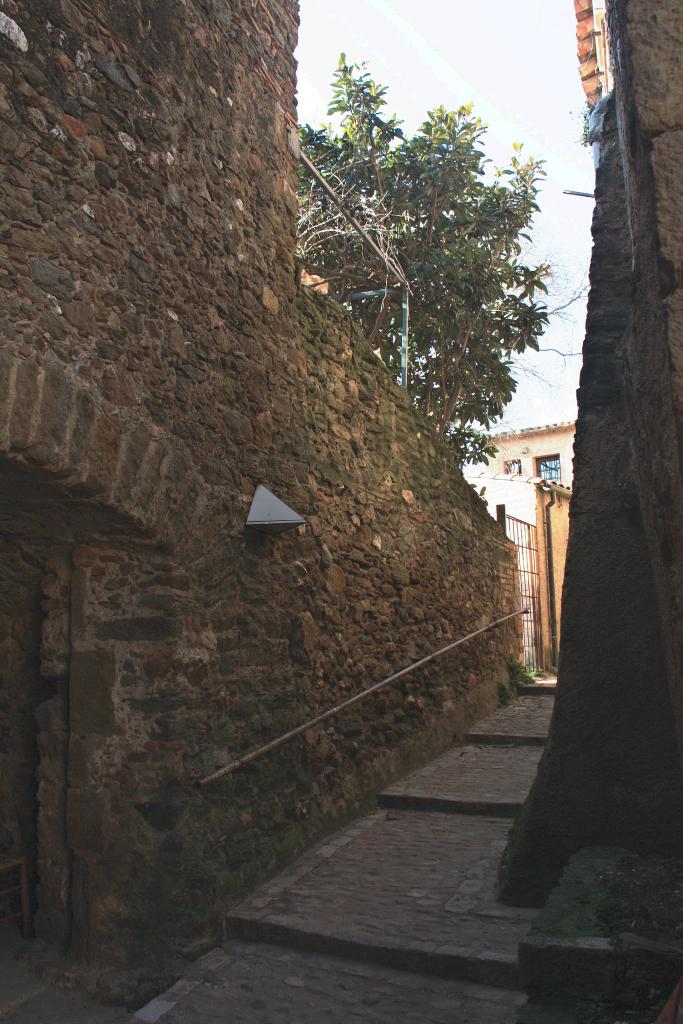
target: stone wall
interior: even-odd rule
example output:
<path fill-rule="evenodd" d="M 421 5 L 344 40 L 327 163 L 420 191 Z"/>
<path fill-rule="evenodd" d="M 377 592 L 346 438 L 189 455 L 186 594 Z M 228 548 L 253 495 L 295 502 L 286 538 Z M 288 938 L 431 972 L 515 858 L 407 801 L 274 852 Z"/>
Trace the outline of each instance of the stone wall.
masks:
<path fill-rule="evenodd" d="M 6 531 L 5 594 L 21 579 L 21 603 L 2 617 L 14 661 L 2 665 L 3 708 L 20 709 L 28 745 L 7 758 L 19 785 L 23 833 L 13 805 L 3 810 L 3 848 L 30 845 L 37 883 L 36 932 L 82 961 L 104 961 L 121 970 L 193 954 L 216 940 L 224 911 L 239 894 L 368 799 L 385 780 L 442 748 L 473 719 L 493 707 L 517 643 L 512 624 L 486 635 L 329 726 L 215 786 L 199 790 L 197 779 L 410 661 L 516 606 L 511 550 L 483 505 L 342 312 L 322 297 L 298 295 L 293 257 L 297 177 L 294 92 L 295 3 L 284 0 L 131 1 L 5 0 L 0 21 L 0 287 L 0 512 Z M 244 526 L 256 484 L 263 483 L 307 518 L 306 529 L 276 539 L 247 535 Z"/>
<path fill-rule="evenodd" d="M 683 79 L 678 60 L 683 14 L 676 3 L 659 4 L 656 11 L 643 0 L 613 0 L 609 14 L 617 91 L 593 113 L 593 129 L 599 154 L 591 279 L 575 456 L 575 483 L 566 576 L 557 705 L 548 745 L 535 786 L 509 846 L 502 891 L 511 901 L 542 902 L 568 855 L 585 845 L 617 845 L 645 853 L 682 853 L 683 841 L 680 824 L 683 811 L 681 638 L 681 566 L 683 562 L 683 533 L 679 425 L 683 394 L 679 372 L 680 238 L 683 221 L 678 160 Z"/>
<path fill-rule="evenodd" d="M 41 571 L 25 548 L 20 547 L 4 530 L 1 544 L 2 584 L 0 592 L 0 653 L 3 685 L 0 689 L 0 712 L 4 731 L 0 742 L 0 805 L 3 809 L 0 825 L 0 851 L 21 849 L 27 852 L 34 865 L 36 845 L 36 798 L 34 781 L 36 733 L 34 718 L 35 709 L 51 692 L 38 673 L 41 624 L 40 589 Z"/>
<path fill-rule="evenodd" d="M 655 576 L 671 699 L 683 764 L 683 515 L 683 254 L 680 241 L 683 228 L 683 191 L 680 184 L 680 162 L 683 149 L 683 72 L 678 58 L 683 37 L 683 12 L 674 0 L 667 0 L 655 9 L 642 0 L 612 3 L 610 27 L 618 86 L 616 94 L 634 264 L 633 314 L 626 347 L 626 392 L 630 415 L 638 485 Z"/>

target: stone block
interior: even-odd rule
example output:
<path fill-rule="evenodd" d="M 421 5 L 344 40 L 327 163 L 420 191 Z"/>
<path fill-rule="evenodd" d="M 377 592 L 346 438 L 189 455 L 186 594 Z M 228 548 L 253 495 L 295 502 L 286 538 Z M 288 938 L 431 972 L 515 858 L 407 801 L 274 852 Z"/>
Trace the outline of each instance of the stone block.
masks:
<path fill-rule="evenodd" d="M 262 302 L 264 307 L 274 316 L 278 314 L 279 310 L 279 300 L 275 294 L 269 286 L 264 286 L 262 293 Z"/>
<path fill-rule="evenodd" d="M 606 937 L 586 937 L 564 938 L 543 936 L 531 936 L 521 942 L 519 949 L 520 972 L 524 988 L 532 994 L 549 993 L 579 998 L 605 999 L 617 994 L 617 956 L 613 943 Z"/>
<path fill-rule="evenodd" d="M 155 503 L 160 497 L 160 487 L 162 466 L 169 454 L 170 445 L 165 441 L 161 442 L 152 440 L 146 452 L 143 467 L 136 480 L 134 496 L 137 503 L 145 511 L 147 522 L 151 525 L 155 522 Z"/>
<path fill-rule="evenodd" d="M 683 126 L 683 111 L 680 100 L 683 90 L 683 65 L 680 58 L 683 47 L 683 27 L 678 0 L 657 0 L 656 5 L 647 0 L 631 0 L 626 6 L 626 24 L 630 59 L 633 67 L 632 90 L 642 130 L 651 137 Z"/>
<path fill-rule="evenodd" d="M 122 434 L 120 425 L 114 418 L 105 414 L 99 408 L 94 425 L 90 432 L 88 440 L 88 467 L 85 485 L 90 493 L 107 495 L 111 492 L 116 476 L 120 449 L 122 442 Z"/>
<path fill-rule="evenodd" d="M 18 362 L 6 349 L 0 349 L 0 451 L 6 451 L 10 446 L 10 423 L 15 391 L 15 379 Z"/>
<path fill-rule="evenodd" d="M 324 573 L 325 585 L 329 593 L 333 595 L 339 595 L 345 590 L 347 582 L 345 573 L 338 565 L 334 564 L 329 567 Z"/>
<path fill-rule="evenodd" d="M 683 397 L 683 288 L 679 288 L 665 300 L 667 330 L 672 363 L 672 372 L 674 387 L 674 402 L 680 409 Z"/>
<path fill-rule="evenodd" d="M 53 295 L 60 299 L 68 300 L 74 294 L 74 281 L 70 274 L 60 266 L 50 260 L 36 259 L 31 262 L 29 267 L 32 279 L 36 284 L 49 294 Z"/>
<path fill-rule="evenodd" d="M 66 379 L 64 365 L 54 358 L 47 358 L 45 364 L 45 369 L 36 436 L 27 453 L 30 458 L 47 466 L 56 467 L 63 465 L 65 461 L 65 443 L 68 424 L 75 397 L 75 389 Z"/>
<path fill-rule="evenodd" d="M 27 359 L 20 362 L 17 366 L 15 399 L 10 420 L 10 443 L 13 450 L 21 451 L 28 447 L 34 438 L 37 424 L 37 411 L 41 402 L 42 379 L 43 374 L 39 365 L 34 359 Z"/>
<path fill-rule="evenodd" d="M 68 756 L 68 771 L 69 785 L 77 790 L 86 789 L 92 785 L 94 772 L 94 762 L 101 744 L 101 737 L 91 734 L 80 736 L 72 732 L 69 737 Z"/>
<path fill-rule="evenodd" d="M 303 612 L 292 620 L 289 641 L 289 653 L 293 661 L 312 666 L 318 664 L 320 659 L 320 635 L 317 625 L 310 612 Z"/>
<path fill-rule="evenodd" d="M 67 726 L 66 704 L 64 700 L 61 696 L 54 696 L 40 704 L 36 710 L 35 716 L 38 727 L 41 731 L 50 732 L 66 732 Z"/>
<path fill-rule="evenodd" d="M 95 636 L 100 640 L 111 640 L 133 642 L 151 642 L 165 640 L 178 635 L 180 631 L 180 625 L 175 617 L 155 616 L 144 617 L 140 616 L 133 618 L 122 618 L 99 623 L 95 628 Z"/>
<path fill-rule="evenodd" d="M 87 335 L 92 334 L 96 327 L 95 315 L 92 306 L 88 303 L 80 301 L 74 301 L 72 302 L 65 302 L 62 307 L 64 316 L 68 322 L 79 331 Z"/>
<path fill-rule="evenodd" d="M 123 439 L 122 455 L 119 461 L 118 472 L 113 493 L 115 500 L 123 505 L 132 500 L 136 491 L 147 452 L 150 446 L 149 429 L 142 428 L 126 435 Z"/>
<path fill-rule="evenodd" d="M 57 772 L 61 775 L 67 747 L 67 733 L 44 733 L 42 732 L 38 734 L 37 742 L 40 758 L 40 772 L 48 772 L 51 768 L 56 768 Z"/>
<path fill-rule="evenodd" d="M 113 651 L 104 649 L 75 650 L 71 658 L 69 688 L 70 729 L 78 735 L 95 734 L 110 736 L 117 732 L 117 728 L 113 697 L 113 693 L 117 678 L 116 656 Z"/>
<path fill-rule="evenodd" d="M 58 763 L 48 764 L 46 772 L 40 772 L 44 776 L 49 773 L 51 780 L 46 782 L 45 777 L 40 778 L 38 788 L 39 811 L 37 821 L 37 833 L 41 856 L 54 859 L 58 856 L 63 847 L 63 834 L 66 799 L 66 760 L 67 746 L 65 742 L 63 752 L 64 758 Z"/>
<path fill-rule="evenodd" d="M 75 392 L 75 415 L 68 443 L 68 462 L 70 471 L 80 477 L 84 475 L 91 441 L 91 432 L 96 419 L 97 409 L 93 396 L 84 388 L 80 387 Z"/>
<path fill-rule="evenodd" d="M 83 640 L 86 634 L 88 618 L 88 598 L 89 570 L 85 568 L 76 568 L 72 574 L 71 585 L 71 627 L 72 637 L 76 640 Z"/>
<path fill-rule="evenodd" d="M 683 284 L 683 239 L 679 228 L 683 221 L 683 195 L 680 188 L 680 168 L 683 161 L 683 130 L 666 133 L 654 140 L 652 151 L 652 161 L 654 176 L 657 224 L 661 257 L 671 265 L 676 286 L 680 289 Z"/>
<path fill-rule="evenodd" d="M 93 789 L 79 789 L 69 788 L 67 795 L 67 844 L 74 852 L 82 854 L 88 853 L 98 855 L 104 853 L 104 819 L 107 813 L 108 796 L 104 791 Z"/>

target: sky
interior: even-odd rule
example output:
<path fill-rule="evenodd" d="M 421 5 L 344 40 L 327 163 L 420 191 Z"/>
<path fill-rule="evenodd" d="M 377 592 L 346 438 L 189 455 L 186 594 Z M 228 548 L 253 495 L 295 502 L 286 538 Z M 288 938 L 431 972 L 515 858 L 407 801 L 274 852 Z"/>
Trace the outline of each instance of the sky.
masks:
<path fill-rule="evenodd" d="M 388 112 L 398 114 L 409 132 L 418 127 L 428 109 L 442 104 L 451 109 L 472 101 L 476 114 L 489 126 L 484 148 L 496 165 L 509 161 L 513 143 L 523 143 L 527 153 L 545 161 L 547 175 L 540 198 L 541 211 L 534 224 L 534 255 L 554 266 L 549 307 L 561 304 L 585 282 L 590 258 L 592 199 L 563 195 L 565 189 L 593 193 L 594 173 L 590 151 L 580 145 L 580 114 L 584 106 L 577 57 L 573 0 L 369 0 L 301 0 L 299 50 L 299 121 L 316 126 L 326 121 L 331 79 L 341 51 L 351 63 L 367 62 L 372 77 L 388 87 Z M 525 355 L 515 369 L 519 389 L 496 430 L 511 430 L 574 419 L 580 359 L 577 355 L 563 357 L 550 350 L 580 353 L 584 333 L 585 301 L 573 304 L 562 318 L 554 317 L 541 343 L 542 353 Z"/>

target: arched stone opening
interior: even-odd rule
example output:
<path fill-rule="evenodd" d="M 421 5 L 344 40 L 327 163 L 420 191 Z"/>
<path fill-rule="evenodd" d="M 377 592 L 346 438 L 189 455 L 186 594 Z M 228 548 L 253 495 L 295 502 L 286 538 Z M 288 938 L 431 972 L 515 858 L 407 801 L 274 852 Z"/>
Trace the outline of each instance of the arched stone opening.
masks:
<path fill-rule="evenodd" d="M 99 720 L 106 716 L 107 692 L 115 666 L 115 655 L 102 646 L 93 658 L 82 650 L 83 581 L 76 554 L 87 543 L 96 567 L 98 547 L 104 543 L 110 551 L 130 544 L 130 523 L 114 512 L 72 498 L 66 489 L 55 485 L 45 474 L 10 460 L 0 460 L 0 736 L 0 855 L 28 857 L 32 927 L 37 937 L 66 949 L 72 940 L 73 840 L 69 833 L 68 794 L 74 780 L 70 762 L 72 728 L 89 718 Z"/>
<path fill-rule="evenodd" d="M 148 657 L 155 646 L 172 646 L 174 594 L 156 592 L 154 580 L 173 564 L 167 554 L 197 514 L 201 487 L 177 444 L 144 421 L 121 421 L 57 359 L 24 360 L 0 351 L 0 497 L 0 737 L 0 856 L 26 855 L 29 865 L 32 928 L 35 936 L 85 959 L 95 946 L 106 951 L 110 920 L 124 912 L 108 899 L 105 823 L 130 810 L 110 810 L 119 784 L 126 791 L 125 759 L 135 741 L 144 744 L 140 723 L 123 723 L 115 715 L 112 695 L 123 676 L 132 674 L 126 651 L 140 643 Z"/>

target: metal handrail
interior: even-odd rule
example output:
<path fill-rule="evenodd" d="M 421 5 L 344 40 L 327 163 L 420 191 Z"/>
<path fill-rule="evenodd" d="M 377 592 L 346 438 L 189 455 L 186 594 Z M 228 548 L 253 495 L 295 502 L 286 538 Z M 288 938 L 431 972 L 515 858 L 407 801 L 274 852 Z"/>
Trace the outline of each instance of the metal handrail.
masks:
<path fill-rule="evenodd" d="M 315 179 L 326 194 L 334 203 L 360 237 L 384 264 L 386 269 L 395 276 L 402 289 L 402 337 L 401 360 L 401 386 L 407 390 L 408 386 L 408 345 L 410 296 L 412 292 L 411 286 L 400 264 L 393 260 L 379 248 L 355 217 L 351 213 L 324 176 L 303 151 L 300 151 L 299 158 L 300 162 Z M 388 287 L 382 290 L 374 290 L 355 293 L 350 298 L 386 294 L 391 290 Z"/>
<path fill-rule="evenodd" d="M 327 195 L 331 199 L 361 238 L 379 258 L 405 289 L 410 293 L 411 289 L 407 278 L 401 266 L 385 254 L 381 250 L 368 234 L 355 217 L 349 211 L 342 200 L 330 185 L 322 174 L 302 150 L 299 155 L 300 162 L 315 179 Z"/>
<path fill-rule="evenodd" d="M 486 625 L 466 635 L 384 679 L 351 698 L 321 714 L 272 741 L 207 776 L 200 779 L 197 784 L 202 787 L 210 784 L 253 762 L 267 753 L 285 744 L 290 740 L 332 717 L 341 711 L 355 704 L 371 694 L 404 676 L 425 664 L 457 647 L 469 640 L 515 617 L 528 613 L 529 609 L 520 609 L 490 622 Z"/>

